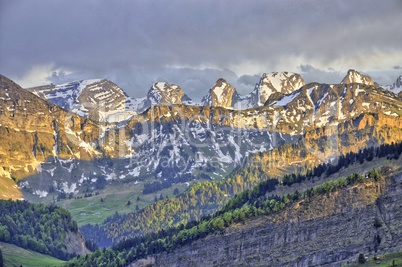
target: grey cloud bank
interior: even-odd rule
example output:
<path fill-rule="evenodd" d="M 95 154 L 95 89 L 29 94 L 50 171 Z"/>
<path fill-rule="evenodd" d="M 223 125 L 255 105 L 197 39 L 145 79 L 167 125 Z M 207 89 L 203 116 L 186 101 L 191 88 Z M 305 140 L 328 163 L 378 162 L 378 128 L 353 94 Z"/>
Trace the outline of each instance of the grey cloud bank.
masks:
<path fill-rule="evenodd" d="M 151 0 L 127 1 L 53 1 L 49 0 L 31 1 L 0 1 L 0 72 L 25 86 L 30 86 L 53 82 L 61 83 L 73 80 L 100 77 L 112 80 L 133 96 L 144 96 L 153 82 L 160 80 L 178 84 L 193 98 L 200 99 L 220 76 L 232 83 L 242 94 L 251 91 L 262 72 L 281 71 L 298 71 L 306 81 L 339 82 L 350 67 L 372 75 L 378 83 L 389 84 L 401 74 L 402 54 L 402 27 L 402 1 L 343 1 L 226 1 L 155 1 Z"/>

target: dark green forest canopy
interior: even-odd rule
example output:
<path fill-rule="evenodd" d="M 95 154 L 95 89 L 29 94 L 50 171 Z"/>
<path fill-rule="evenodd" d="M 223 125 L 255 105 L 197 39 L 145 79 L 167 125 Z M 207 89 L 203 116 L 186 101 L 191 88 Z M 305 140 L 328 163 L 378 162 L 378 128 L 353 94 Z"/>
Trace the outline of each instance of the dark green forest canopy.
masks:
<path fill-rule="evenodd" d="M 78 233 L 78 228 L 77 223 L 73 220 L 69 212 L 62 208 L 54 206 L 46 206 L 42 204 L 32 204 L 25 201 L 0 200 L 0 241 L 14 244 L 20 247 L 32 250 L 41 253 L 50 255 L 62 259 L 69 259 L 77 255 L 68 254 L 66 246 L 65 240 L 69 232 Z"/>

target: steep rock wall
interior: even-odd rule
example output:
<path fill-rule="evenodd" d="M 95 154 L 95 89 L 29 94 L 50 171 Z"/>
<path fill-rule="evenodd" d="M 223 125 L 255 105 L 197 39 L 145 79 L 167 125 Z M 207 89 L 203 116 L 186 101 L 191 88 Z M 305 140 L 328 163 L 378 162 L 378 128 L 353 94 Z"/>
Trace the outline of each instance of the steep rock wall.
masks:
<path fill-rule="evenodd" d="M 357 259 L 358 254 L 373 255 L 376 250 L 381 253 L 402 249 L 402 212 L 399 208 L 402 204 L 402 192 L 401 177 L 396 177 L 387 182 L 369 183 L 345 189 L 316 198 L 307 203 L 303 202 L 296 203 L 284 211 L 271 216 L 264 216 L 230 227 L 220 234 L 212 235 L 181 248 L 172 253 L 157 254 L 147 262 L 153 262 L 155 266 L 301 266 L 338 266 Z M 374 223 L 377 218 L 383 226 L 375 228 Z M 131 266 L 136 266 L 134 262 Z"/>

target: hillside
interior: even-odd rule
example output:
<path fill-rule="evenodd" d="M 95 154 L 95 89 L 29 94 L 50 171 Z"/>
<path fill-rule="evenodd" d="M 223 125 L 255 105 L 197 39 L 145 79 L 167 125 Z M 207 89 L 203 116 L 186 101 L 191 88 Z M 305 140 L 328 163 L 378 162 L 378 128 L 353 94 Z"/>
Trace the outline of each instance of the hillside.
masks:
<path fill-rule="evenodd" d="M 78 255 L 86 254 L 88 251 L 85 244 L 85 240 L 79 231 L 76 222 L 72 220 L 71 215 L 64 209 L 53 206 L 48 206 L 31 204 L 25 201 L 0 200 L 0 241 L 14 244 L 20 247 L 66 260 Z"/>
<path fill-rule="evenodd" d="M 11 244 L 0 242 L 0 248 L 3 252 L 4 264 L 5 267 L 13 267 L 28 266 L 33 267 L 54 266 L 63 266 L 66 262 L 53 257 L 28 250 L 22 248 Z"/>
<path fill-rule="evenodd" d="M 41 170 L 41 163 L 51 158 L 57 157 L 64 158 L 78 158 L 88 160 L 97 157 L 100 153 L 93 148 L 93 143 L 99 130 L 95 123 L 87 119 L 71 114 L 59 107 L 43 100 L 22 88 L 4 76 L 0 76 L 0 128 L 1 138 L 0 159 L 0 179 L 19 179 L 35 173 Z M 12 196 L 5 195 L 7 191 L 3 191 L 1 197 L 7 198 Z"/>
<path fill-rule="evenodd" d="M 275 186 L 267 181 L 260 184 L 252 190 L 246 191 L 233 199 L 229 205 L 215 215 L 179 228 L 163 231 L 140 238 L 128 240 L 104 252 L 90 255 L 86 260 L 82 258 L 70 263 L 74 264 L 103 259 L 112 266 L 118 262 L 124 265 L 132 259 L 145 258 L 129 266 L 191 266 L 200 262 L 209 266 L 243 266 L 247 264 L 254 266 L 286 266 L 290 265 L 311 266 L 321 266 L 327 264 L 339 266 L 350 261 L 355 261 L 360 253 L 368 255 L 401 249 L 400 217 L 401 213 L 395 207 L 402 201 L 400 171 L 385 166 L 379 171 L 373 170 L 364 175 L 354 173 L 333 181 L 328 181 L 319 186 L 303 191 L 295 191 L 281 197 L 269 195 Z M 114 261 L 110 261 L 109 253 L 118 254 Z"/>
<path fill-rule="evenodd" d="M 110 218 L 102 225 L 96 226 L 86 226 L 82 229 L 87 238 L 91 239 L 102 246 L 107 246 L 128 237 L 132 237 L 144 233 L 152 232 L 187 223 L 188 221 L 200 219 L 204 216 L 211 214 L 218 209 L 232 197 L 246 189 L 250 189 L 261 181 L 271 178 L 279 178 L 288 173 L 305 173 L 321 163 L 332 161 L 336 162 L 339 157 L 350 152 L 358 153 L 360 149 L 372 146 L 380 146 L 381 144 L 402 141 L 402 133 L 400 124 L 397 120 L 387 121 L 387 115 L 363 115 L 355 120 L 338 125 L 332 140 L 328 141 L 328 130 L 318 130 L 306 134 L 304 138 L 296 144 L 287 144 L 267 152 L 259 153 L 249 157 L 244 166 L 237 169 L 233 172 L 223 181 L 200 182 L 193 185 L 188 190 L 179 196 L 161 201 L 138 212 L 131 213 L 126 216 L 121 216 Z M 356 161 L 360 156 L 356 155 L 352 161 Z M 105 239 L 110 240 L 105 243 Z M 384 120 L 385 124 L 380 121 Z"/>
<path fill-rule="evenodd" d="M 221 233 L 209 236 L 177 250 L 173 253 L 159 254 L 154 257 L 155 266 L 188 266 L 200 261 L 209 266 L 242 266 L 246 264 L 254 266 L 286 266 L 290 265 L 313 266 L 321 266 L 327 264 L 334 266 L 356 259 L 359 253 L 369 254 L 375 251 L 390 249 L 401 249 L 399 225 L 401 214 L 392 207 L 397 203 L 401 203 L 400 195 L 401 189 L 400 184 L 395 182 L 390 184 L 367 182 L 360 185 L 338 190 L 320 197 L 314 197 L 308 200 L 304 199 L 291 205 L 283 211 L 268 217 L 264 216 L 254 219 L 248 220 L 243 224 L 238 224 L 226 229 Z M 380 221 L 381 227 L 375 226 L 376 219 Z"/>

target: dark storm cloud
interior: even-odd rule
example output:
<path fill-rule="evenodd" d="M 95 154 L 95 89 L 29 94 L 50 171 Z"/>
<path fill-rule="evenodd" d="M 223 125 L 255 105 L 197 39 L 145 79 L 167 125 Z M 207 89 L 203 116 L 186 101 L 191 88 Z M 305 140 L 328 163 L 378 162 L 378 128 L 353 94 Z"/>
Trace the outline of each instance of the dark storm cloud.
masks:
<path fill-rule="evenodd" d="M 196 1 L 173 0 L 169 1 L 143 0 L 99 1 L 89 0 L 57 1 L 51 0 L 29 1 L 0 1 L 0 73 L 7 75 L 26 86 L 42 80 L 63 82 L 68 80 L 101 77 L 109 78 L 125 89 L 130 95 L 143 96 L 154 80 L 161 79 L 181 85 L 191 96 L 198 98 L 220 77 L 224 77 L 242 92 L 251 91 L 258 79 L 252 75 L 273 71 L 299 71 L 298 66 L 309 64 L 316 68 L 303 71 L 306 80 L 333 82 L 337 75 L 337 71 L 328 71 L 331 67 L 344 73 L 349 67 L 369 71 L 376 68 L 389 69 L 401 62 L 402 48 L 402 35 L 398 33 L 402 24 L 401 1 L 377 1 L 371 0 L 345 1 L 295 1 L 289 0 L 261 1 L 214 1 L 210 0 Z"/>
<path fill-rule="evenodd" d="M 401 70 L 402 68 L 401 66 L 397 65 L 392 68 L 396 70 Z"/>
<path fill-rule="evenodd" d="M 331 69 L 322 70 L 313 66 L 308 64 L 299 65 L 300 73 L 302 76 L 306 83 L 314 82 L 327 83 L 335 84 L 336 83 L 340 83 L 343 78 L 346 74 L 347 73 L 340 72 L 330 68 Z"/>
<path fill-rule="evenodd" d="M 240 84 L 251 86 L 254 86 L 256 83 L 261 77 L 260 75 L 243 75 L 238 78 L 237 82 Z"/>

